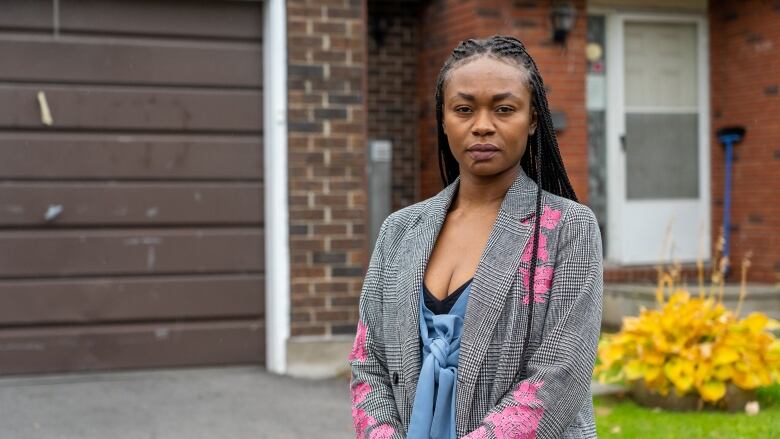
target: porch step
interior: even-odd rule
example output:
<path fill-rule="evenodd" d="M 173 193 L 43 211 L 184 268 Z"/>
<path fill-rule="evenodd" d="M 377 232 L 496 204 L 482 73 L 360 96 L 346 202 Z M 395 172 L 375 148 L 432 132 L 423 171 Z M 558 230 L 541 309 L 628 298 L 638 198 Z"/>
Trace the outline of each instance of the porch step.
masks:
<path fill-rule="evenodd" d="M 658 276 L 657 268 L 653 265 L 629 266 L 622 266 L 610 264 L 605 261 L 604 266 L 604 279 L 605 283 L 632 283 L 639 284 L 643 283 L 652 284 L 656 284 Z M 681 264 L 681 278 L 691 284 L 696 284 L 698 276 L 698 270 L 696 264 Z M 711 271 L 711 264 L 704 263 L 705 280 Z"/>
<path fill-rule="evenodd" d="M 605 282 L 603 302 L 602 327 L 607 330 L 614 330 L 619 328 L 624 316 L 635 316 L 639 314 L 640 307 L 655 308 L 656 304 L 655 291 L 657 285 L 645 283 L 623 283 Z M 780 319 L 780 288 L 774 285 L 766 284 L 748 284 L 746 296 L 741 313 L 742 317 L 754 311 L 760 311 L 775 319 Z M 735 310 L 738 302 L 739 294 L 739 284 L 729 284 L 724 287 L 724 303 L 727 308 Z M 695 296 L 699 294 L 697 282 L 688 282 L 688 291 Z"/>

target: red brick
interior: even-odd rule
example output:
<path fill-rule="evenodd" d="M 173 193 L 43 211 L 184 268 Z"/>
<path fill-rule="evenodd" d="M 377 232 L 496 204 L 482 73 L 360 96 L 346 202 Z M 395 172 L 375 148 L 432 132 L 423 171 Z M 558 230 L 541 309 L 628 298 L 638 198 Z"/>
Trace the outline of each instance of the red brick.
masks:
<path fill-rule="evenodd" d="M 355 296 L 338 296 L 336 297 L 331 297 L 330 302 L 331 306 L 341 306 L 357 308 L 358 304 L 359 297 Z"/>
<path fill-rule="evenodd" d="M 336 322 L 347 321 L 350 319 L 350 315 L 349 311 L 343 310 L 318 310 L 314 312 L 316 322 Z"/>
<path fill-rule="evenodd" d="M 315 284 L 314 288 L 317 294 L 324 293 L 345 293 L 349 288 L 349 284 L 346 282 L 342 282 L 341 279 L 337 282 L 319 282 Z"/>
<path fill-rule="evenodd" d="M 314 267 L 296 266 L 291 268 L 291 276 L 294 278 L 319 277 L 325 277 L 325 269 L 322 267 Z"/>
<path fill-rule="evenodd" d="M 292 324 L 290 332 L 292 337 L 299 336 L 323 336 L 327 334 L 326 325 L 321 324 L 313 325 L 308 325 L 304 326 L 301 324 Z"/>
<path fill-rule="evenodd" d="M 357 53 L 364 53 L 367 36 L 362 22 L 364 2 L 355 3 L 347 0 L 324 0 L 310 2 L 288 1 L 288 52 L 290 67 L 288 82 L 289 110 L 288 114 L 289 192 L 289 223 L 296 232 L 290 236 L 291 255 L 292 313 L 291 336 L 330 336 L 334 327 L 337 332 L 356 325 L 356 308 L 344 297 L 358 292 L 363 277 L 352 272 L 364 272 L 366 259 L 354 264 L 352 252 L 335 247 L 325 252 L 325 240 L 332 237 L 338 240 L 355 239 L 361 246 L 368 238 L 363 225 L 367 206 L 365 194 L 365 154 L 349 151 L 364 148 L 366 141 L 365 126 L 366 67 Z M 336 293 L 344 304 L 340 309 L 329 309 L 331 293 Z M 356 210 L 361 216 L 340 217 L 339 211 Z M 364 230 L 358 235 L 347 236 L 356 224 Z M 332 216 L 328 224 L 324 223 L 327 210 Z M 340 275 L 337 280 L 328 280 L 333 273 Z M 310 199 L 317 207 L 308 207 Z M 353 63 L 349 67 L 345 64 L 348 59 Z M 326 153 L 331 158 L 326 163 Z"/>
<path fill-rule="evenodd" d="M 291 235 L 290 238 L 290 247 L 300 250 L 324 250 L 324 237 L 318 237 L 310 238 Z"/>
<path fill-rule="evenodd" d="M 315 235 L 345 235 L 347 232 L 347 226 L 344 224 L 314 224 L 312 230 Z"/>
<path fill-rule="evenodd" d="M 754 252 L 747 278 L 751 282 L 776 283 L 780 278 L 780 239 L 767 239 L 780 236 L 780 216 L 777 207 L 780 203 L 777 175 L 780 175 L 780 162 L 770 151 L 777 148 L 780 129 L 775 117 L 780 111 L 780 98 L 766 92 L 766 87 L 777 86 L 780 78 L 780 63 L 774 62 L 777 58 L 776 51 L 760 51 L 761 46 L 780 47 L 777 12 L 770 2 L 757 2 L 749 8 L 734 0 L 709 3 L 712 123 L 711 148 L 712 244 L 716 243 L 722 223 L 723 208 L 717 204 L 723 195 L 724 165 L 723 149 L 715 135 L 718 128 L 733 125 L 744 125 L 747 131 L 746 138 L 735 147 L 738 158 L 732 166 L 733 177 L 731 217 L 733 223 L 739 226 L 731 235 L 730 245 L 732 266 L 737 267 L 748 252 Z M 763 218 L 761 225 L 752 225 L 747 221 L 750 216 Z M 742 33 L 749 28 L 749 34 Z"/>
<path fill-rule="evenodd" d="M 304 307 L 324 307 L 326 302 L 324 297 L 306 296 L 298 295 L 294 295 L 291 297 L 291 301 L 293 308 Z"/>
<path fill-rule="evenodd" d="M 331 249 L 336 250 L 345 250 L 362 248 L 364 244 L 364 239 L 332 239 L 330 243 Z"/>

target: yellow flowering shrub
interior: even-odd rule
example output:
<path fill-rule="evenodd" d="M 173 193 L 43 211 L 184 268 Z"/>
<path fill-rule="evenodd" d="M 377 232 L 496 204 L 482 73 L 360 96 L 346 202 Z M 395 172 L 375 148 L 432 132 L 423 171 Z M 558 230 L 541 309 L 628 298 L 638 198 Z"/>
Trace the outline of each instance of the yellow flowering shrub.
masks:
<path fill-rule="evenodd" d="M 715 403 L 725 397 L 727 384 L 732 383 L 742 389 L 754 389 L 780 381 L 780 342 L 771 331 L 780 329 L 780 323 L 759 312 L 753 312 L 743 318 L 738 317 L 745 294 L 745 279 L 750 260 L 746 257 L 742 265 L 742 279 L 739 302 L 735 312 L 723 306 L 723 269 L 728 262 L 723 257 L 718 265 L 722 269 L 712 274 L 713 283 L 707 292 L 702 284 L 703 264 L 699 262 L 699 294 L 695 297 L 683 287 L 678 287 L 679 265 L 668 271 L 659 266 L 659 280 L 656 292 L 657 309 L 641 309 L 639 316 L 624 318 L 619 333 L 604 336 L 600 342 L 598 352 L 599 360 L 594 373 L 602 383 L 641 380 L 646 388 L 666 396 L 672 387 L 678 396 L 693 394 L 710 403 Z"/>

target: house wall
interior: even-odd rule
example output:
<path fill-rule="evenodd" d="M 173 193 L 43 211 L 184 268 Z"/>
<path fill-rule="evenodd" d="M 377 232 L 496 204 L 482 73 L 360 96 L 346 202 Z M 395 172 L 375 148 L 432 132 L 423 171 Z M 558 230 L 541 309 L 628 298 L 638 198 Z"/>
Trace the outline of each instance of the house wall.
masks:
<path fill-rule="evenodd" d="M 330 339 L 339 334 L 351 339 L 357 321 L 358 299 L 368 257 L 365 162 L 366 126 L 366 6 L 363 0 L 291 0 L 287 2 L 288 26 L 288 109 L 289 205 L 291 276 L 291 337 L 313 336 L 317 339 Z M 291 347 L 290 356 L 301 351 Z"/>
<path fill-rule="evenodd" d="M 418 141 L 417 56 L 420 42 L 418 13 L 421 5 L 417 2 L 383 1 L 368 1 L 368 87 L 367 102 L 369 139 L 389 139 L 393 144 L 391 208 L 395 211 L 418 201 Z"/>
<path fill-rule="evenodd" d="M 320 358 L 348 347 L 357 321 L 357 305 L 368 256 L 366 161 L 365 149 L 368 138 L 388 138 L 394 142 L 393 211 L 436 194 L 442 187 L 437 159 L 434 105 L 435 78 L 445 59 L 461 39 L 504 33 L 520 37 L 537 62 L 548 89 L 551 110 L 564 115 L 566 124 L 557 135 L 567 170 L 581 202 L 587 203 L 588 152 L 585 96 L 586 58 L 586 14 L 584 1 L 575 1 L 579 18 L 565 48 L 551 42 L 550 1 L 533 1 L 445 0 L 402 3 L 358 0 L 288 1 L 290 210 L 292 340 L 317 340 L 319 347 L 325 339 L 343 344 L 316 357 Z M 751 281 L 771 281 L 780 268 L 777 237 L 777 165 L 780 161 L 780 148 L 776 142 L 779 126 L 770 117 L 778 111 L 777 56 L 777 9 L 766 2 L 759 11 L 741 11 L 739 2 L 728 2 L 723 6 L 711 6 L 713 130 L 725 124 L 742 123 L 748 126 L 748 139 L 740 146 L 735 174 L 734 249 L 737 257 L 750 247 L 762 258 L 754 258 Z M 653 279 L 655 271 L 640 269 L 612 270 L 607 278 L 617 281 Z M 713 179 L 722 181 L 722 156 L 720 146 L 713 142 Z M 714 184 L 714 220 L 719 221 L 720 188 Z M 376 30 L 385 39 L 378 45 Z"/>
<path fill-rule="evenodd" d="M 732 171 L 733 175 L 731 219 L 731 238 L 732 262 L 738 264 L 747 252 L 752 252 L 749 280 L 753 282 L 780 282 L 780 122 L 777 116 L 780 112 L 780 6 L 777 2 L 761 1 L 731 1 L 711 1 L 709 14 L 710 40 L 712 120 L 712 187 L 713 243 L 722 225 L 724 166 L 724 149 L 717 140 L 716 131 L 724 126 L 743 125 L 747 131 L 745 139 L 735 147 L 735 160 Z"/>

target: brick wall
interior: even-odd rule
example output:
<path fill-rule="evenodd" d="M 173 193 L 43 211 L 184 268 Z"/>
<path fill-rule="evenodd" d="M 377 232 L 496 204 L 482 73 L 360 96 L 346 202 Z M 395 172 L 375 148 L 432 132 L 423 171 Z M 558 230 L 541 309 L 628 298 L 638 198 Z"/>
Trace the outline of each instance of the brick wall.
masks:
<path fill-rule="evenodd" d="M 522 40 L 539 67 L 548 90 L 550 110 L 565 113 L 567 128 L 557 136 L 561 152 L 574 189 L 582 202 L 587 201 L 587 119 L 585 101 L 586 60 L 584 54 L 586 39 L 586 17 L 584 0 L 574 1 L 578 14 L 575 28 L 569 36 L 567 51 L 552 42 L 549 15 L 551 1 L 441 0 L 428 3 L 421 16 L 422 49 L 418 57 L 419 73 L 418 91 L 420 100 L 419 118 L 420 160 L 421 171 L 420 196 L 426 198 L 435 194 L 442 188 L 437 155 L 434 96 L 436 77 L 445 59 L 460 40 L 474 37 L 481 38 L 497 34 L 510 34 Z"/>
<path fill-rule="evenodd" d="M 319 336 L 354 333 L 357 316 L 357 303 L 367 262 L 365 157 L 366 127 L 365 93 L 366 89 L 366 35 L 365 20 L 366 8 L 364 0 L 289 0 L 287 4 L 288 30 L 289 223 L 290 227 L 292 336 L 314 335 Z"/>
<path fill-rule="evenodd" d="M 368 87 L 367 102 L 369 139 L 390 139 L 393 143 L 393 158 L 392 211 L 397 210 L 416 202 L 419 170 L 417 140 L 417 54 L 419 45 L 418 30 L 418 3 L 373 0 L 368 2 L 369 31 L 368 48 Z"/>
<path fill-rule="evenodd" d="M 780 113 L 780 3 L 767 1 L 750 2 L 750 7 L 745 7 L 745 1 L 711 1 L 709 12 L 712 121 L 712 226 L 714 243 L 722 225 L 723 205 L 724 151 L 714 133 L 723 126 L 744 125 L 748 131 L 744 141 L 735 147 L 736 159 L 732 169 L 733 175 L 731 221 L 731 236 L 732 262 L 737 264 L 748 250 L 753 252 L 749 280 L 755 282 L 780 282 L 780 124 L 778 117 Z"/>

